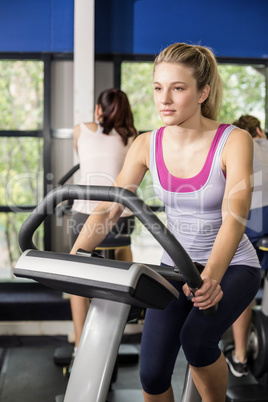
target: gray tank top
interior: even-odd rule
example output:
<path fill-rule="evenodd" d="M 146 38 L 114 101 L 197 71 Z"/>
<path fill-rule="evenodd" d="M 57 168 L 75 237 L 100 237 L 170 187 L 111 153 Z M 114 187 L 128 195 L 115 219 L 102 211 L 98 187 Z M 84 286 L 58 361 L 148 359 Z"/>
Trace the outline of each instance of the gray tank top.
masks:
<path fill-rule="evenodd" d="M 167 225 L 170 230 L 185 249 L 193 261 L 205 265 L 211 252 L 216 237 L 222 223 L 221 206 L 225 188 L 226 179 L 220 163 L 222 151 L 230 133 L 236 127 L 232 126 L 226 126 L 221 128 L 219 139 L 217 142 L 211 158 L 211 164 L 206 181 L 198 187 L 195 182 L 195 187 L 186 192 L 171 191 L 163 187 L 161 183 L 161 173 L 159 169 L 158 157 L 159 151 L 157 147 L 157 136 L 164 129 L 154 130 L 151 135 L 150 154 L 150 169 L 155 193 L 164 204 L 167 217 Z M 253 247 L 246 235 L 243 235 L 237 250 L 231 262 L 231 265 L 237 265 L 241 264 L 250 266 L 260 268 L 259 260 Z M 164 251 L 162 259 L 163 263 L 173 266 L 174 263 L 168 254 Z"/>

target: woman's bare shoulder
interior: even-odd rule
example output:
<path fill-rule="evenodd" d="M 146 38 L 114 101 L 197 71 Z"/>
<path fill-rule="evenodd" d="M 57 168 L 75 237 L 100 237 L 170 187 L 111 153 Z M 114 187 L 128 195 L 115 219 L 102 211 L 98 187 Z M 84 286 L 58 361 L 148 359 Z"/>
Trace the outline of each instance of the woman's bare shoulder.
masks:
<path fill-rule="evenodd" d="M 223 164 L 226 166 L 227 164 L 234 165 L 238 162 L 241 166 L 243 163 L 250 163 L 253 155 L 253 140 L 250 134 L 245 130 L 238 128 L 234 128 L 231 132 L 226 142 L 222 155 Z"/>
<path fill-rule="evenodd" d="M 136 146 L 145 147 L 149 147 L 151 142 L 151 139 L 152 131 L 148 132 L 146 132 L 139 134 L 133 142 L 134 143 L 136 143 Z"/>
<path fill-rule="evenodd" d="M 90 131 L 95 132 L 96 132 L 98 128 L 98 124 L 94 122 L 87 122 L 83 123 Z"/>
<path fill-rule="evenodd" d="M 248 131 L 235 127 L 231 132 L 226 143 L 226 148 L 229 149 L 234 146 L 239 147 L 239 146 L 243 147 L 252 146 L 253 142 L 253 141 L 252 137 Z"/>
<path fill-rule="evenodd" d="M 150 144 L 151 132 L 146 132 L 139 135 L 136 138 L 133 142 L 129 150 L 128 155 L 129 158 L 135 158 L 137 162 L 141 163 L 147 166 L 148 166 L 150 148 Z"/>
<path fill-rule="evenodd" d="M 144 132 L 146 133 L 139 134 L 135 139 L 132 144 L 131 148 L 135 148 L 135 150 L 139 149 L 140 150 L 148 150 L 150 145 L 151 133 L 152 132 Z"/>

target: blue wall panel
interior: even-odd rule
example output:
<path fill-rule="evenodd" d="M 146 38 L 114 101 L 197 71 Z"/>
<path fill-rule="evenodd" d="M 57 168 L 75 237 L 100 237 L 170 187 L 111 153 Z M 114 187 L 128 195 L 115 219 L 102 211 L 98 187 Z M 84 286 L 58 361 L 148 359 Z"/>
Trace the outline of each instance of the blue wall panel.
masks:
<path fill-rule="evenodd" d="M 172 43 L 176 42 L 199 43 L 213 48 L 217 56 L 236 57 L 268 58 L 268 31 L 267 27 L 268 5 L 268 0 L 226 0 L 222 1 L 208 0 L 139 0 L 135 2 L 134 20 L 133 49 L 134 53 L 157 53 L 163 48 Z"/>
<path fill-rule="evenodd" d="M 50 42 L 50 46 L 51 52 L 73 52 L 74 28 L 74 0 L 52 0 L 51 19 Z"/>
<path fill-rule="evenodd" d="M 96 53 L 113 53 L 156 54 L 167 45 L 179 41 L 191 43 L 199 43 L 213 48 L 217 56 L 228 57 L 263 58 L 268 59 L 268 36 L 267 32 L 268 0 L 224 0 L 220 1 L 210 0 L 95 0 L 95 45 Z M 17 52 L 73 52 L 73 26 L 74 0 L 0 0 L 0 52 Z"/>
<path fill-rule="evenodd" d="M 95 41 L 96 53 L 133 53 L 133 26 L 134 22 L 133 18 L 134 10 L 134 4 L 136 0 L 95 0 Z"/>
<path fill-rule="evenodd" d="M 73 52 L 73 18 L 74 0 L 0 0 L 0 51 L 5 52 L 40 52 L 44 51 L 51 52 Z"/>

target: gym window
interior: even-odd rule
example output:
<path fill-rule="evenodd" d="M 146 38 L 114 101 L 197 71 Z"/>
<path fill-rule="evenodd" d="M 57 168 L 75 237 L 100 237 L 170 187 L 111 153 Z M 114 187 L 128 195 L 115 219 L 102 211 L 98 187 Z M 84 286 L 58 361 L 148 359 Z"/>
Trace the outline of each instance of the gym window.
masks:
<path fill-rule="evenodd" d="M 44 88 L 45 62 L 33 56 L 12 55 L 1 55 L 0 64 L 0 166 L 1 173 L 0 180 L 0 280 L 6 280 L 13 279 L 13 268 L 21 253 L 18 244 L 18 233 L 22 224 L 30 212 L 43 197 L 44 177 L 43 151 L 44 145 Z M 36 235 L 35 240 L 39 246 L 43 248 L 43 232 L 41 228 Z"/>

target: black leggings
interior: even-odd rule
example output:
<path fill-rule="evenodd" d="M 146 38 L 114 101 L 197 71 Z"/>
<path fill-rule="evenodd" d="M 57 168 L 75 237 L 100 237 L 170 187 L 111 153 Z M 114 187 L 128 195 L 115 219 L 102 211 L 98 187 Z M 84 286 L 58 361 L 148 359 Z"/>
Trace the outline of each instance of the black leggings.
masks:
<path fill-rule="evenodd" d="M 112 229 L 110 233 L 113 233 L 113 235 L 128 234 L 130 235 L 133 231 L 135 226 L 135 220 L 134 215 L 130 215 L 130 216 L 123 217 L 119 218 L 119 219 Z M 71 229 L 71 241 L 72 245 L 73 245 L 82 229 L 84 224 L 89 216 L 89 215 L 73 211 L 72 216 L 72 225 L 70 225 Z"/>
<path fill-rule="evenodd" d="M 200 367 L 213 364 L 220 356 L 221 352 L 218 345 L 223 333 L 228 329 L 255 297 L 260 285 L 260 269 L 242 265 L 236 265 L 228 268 L 221 282 L 223 297 L 219 303 L 218 311 L 213 315 L 207 315 L 192 305 L 191 301 L 187 300 L 182 290 L 183 282 L 170 282 L 179 291 L 180 295 L 178 300 L 171 302 L 165 310 L 147 309 L 145 319 L 141 347 L 140 375 L 143 388 L 148 394 L 156 395 L 164 392 L 171 386 L 171 379 L 176 359 L 181 346 L 189 364 L 195 367 Z"/>

